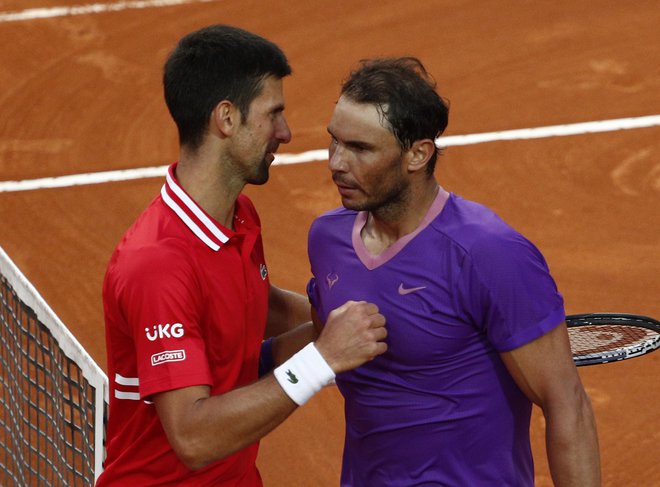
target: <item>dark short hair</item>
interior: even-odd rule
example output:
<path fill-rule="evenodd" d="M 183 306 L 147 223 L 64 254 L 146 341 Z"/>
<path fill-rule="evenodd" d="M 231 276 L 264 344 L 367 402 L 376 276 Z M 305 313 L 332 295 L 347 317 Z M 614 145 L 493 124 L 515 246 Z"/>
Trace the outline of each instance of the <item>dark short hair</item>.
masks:
<path fill-rule="evenodd" d="M 375 104 L 403 150 L 408 150 L 415 141 L 426 139 L 434 140 L 443 133 L 447 126 L 449 105 L 437 92 L 435 82 L 418 59 L 413 57 L 400 57 L 396 58 L 379 58 L 360 61 L 359 65 L 342 84 L 341 94 L 354 102 Z M 427 165 L 428 174 L 433 174 L 439 150 L 436 151 Z"/>
<path fill-rule="evenodd" d="M 213 110 L 221 100 L 229 100 L 239 108 L 242 121 L 248 116 L 250 104 L 261 92 L 265 78 L 272 76 L 282 78 L 290 74 L 291 70 L 286 57 L 280 48 L 269 40 L 239 28 L 225 25 L 212 25 L 184 36 L 169 56 L 164 66 L 163 80 L 165 101 L 178 129 L 180 143 L 194 149 L 198 148 L 202 142 Z"/>

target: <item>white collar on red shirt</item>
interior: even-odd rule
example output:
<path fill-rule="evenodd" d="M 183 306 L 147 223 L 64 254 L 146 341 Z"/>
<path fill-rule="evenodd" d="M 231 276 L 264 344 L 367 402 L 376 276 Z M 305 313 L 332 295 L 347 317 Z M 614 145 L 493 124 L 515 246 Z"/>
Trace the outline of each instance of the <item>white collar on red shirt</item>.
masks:
<path fill-rule="evenodd" d="M 223 244 L 227 242 L 229 238 L 223 230 L 199 206 L 185 191 L 179 184 L 174 175 L 174 171 L 176 162 L 169 167 L 166 177 L 166 181 L 161 190 L 161 195 L 163 200 L 198 238 L 214 251 L 219 250 Z"/>

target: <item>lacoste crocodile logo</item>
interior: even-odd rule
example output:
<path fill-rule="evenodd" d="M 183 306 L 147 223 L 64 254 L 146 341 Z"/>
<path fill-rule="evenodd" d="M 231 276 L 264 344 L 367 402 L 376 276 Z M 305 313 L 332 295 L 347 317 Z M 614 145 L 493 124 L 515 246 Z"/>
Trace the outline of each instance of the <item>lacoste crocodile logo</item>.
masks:
<path fill-rule="evenodd" d="M 287 379 L 290 383 L 295 384 L 299 382 L 299 381 L 294 373 L 287 369 L 286 374 L 288 377 Z"/>
<path fill-rule="evenodd" d="M 415 287 L 409 288 L 404 288 L 403 283 L 401 283 L 398 289 L 398 293 L 401 295 L 406 295 L 426 288 L 426 286 Z"/>

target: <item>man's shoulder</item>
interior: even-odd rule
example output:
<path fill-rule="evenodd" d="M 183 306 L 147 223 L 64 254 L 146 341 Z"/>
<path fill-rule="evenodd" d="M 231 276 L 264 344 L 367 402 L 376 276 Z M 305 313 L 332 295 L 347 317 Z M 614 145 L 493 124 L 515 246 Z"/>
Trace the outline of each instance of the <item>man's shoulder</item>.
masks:
<path fill-rule="evenodd" d="M 156 197 L 127 230 L 116 247 L 111 258 L 110 266 L 125 272 L 136 273 L 147 272 L 159 267 L 171 267 L 174 261 L 188 261 L 190 249 L 188 240 L 178 230 L 167 216 L 161 201 Z"/>
<path fill-rule="evenodd" d="M 440 217 L 434 221 L 433 226 L 436 230 L 469 253 L 484 247 L 496 246 L 521 237 L 520 233 L 501 218 L 495 211 L 480 203 L 466 199 L 453 194 Z"/>

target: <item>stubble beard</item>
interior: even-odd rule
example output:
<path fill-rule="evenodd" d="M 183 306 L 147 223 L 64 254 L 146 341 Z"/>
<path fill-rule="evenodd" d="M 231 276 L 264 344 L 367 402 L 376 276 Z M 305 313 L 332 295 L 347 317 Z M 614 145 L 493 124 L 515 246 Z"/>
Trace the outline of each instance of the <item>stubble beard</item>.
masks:
<path fill-rule="evenodd" d="M 379 218 L 385 220 L 392 221 L 396 220 L 406 207 L 409 200 L 410 193 L 408 184 L 401 180 L 397 180 L 384 194 L 376 196 L 354 204 L 343 205 L 348 209 L 356 211 L 366 211 L 373 214 Z"/>
<path fill-rule="evenodd" d="M 347 204 L 342 201 L 343 206 L 348 209 L 356 211 L 367 211 L 376 215 L 385 217 L 389 220 L 396 219 L 399 214 L 405 209 L 410 198 L 410 187 L 409 183 L 397 174 L 397 169 L 401 167 L 401 160 L 399 159 L 392 163 L 389 170 L 395 180 L 391 183 L 387 177 L 382 178 L 371 185 L 374 188 L 386 188 L 385 193 L 377 193 L 372 196 L 366 195 L 366 199 L 360 202 L 350 203 Z"/>
<path fill-rule="evenodd" d="M 264 158 L 262 160 L 258 167 L 255 175 L 247 179 L 247 183 L 254 185 L 262 185 L 266 183 L 269 179 L 269 165 Z"/>
<path fill-rule="evenodd" d="M 253 174 L 250 174 L 246 179 L 246 183 L 254 185 L 262 185 L 266 183 L 269 179 L 269 171 L 271 163 L 268 162 L 266 158 L 267 158 L 268 154 L 272 154 L 272 152 L 267 152 L 261 159 L 259 163 L 255 167 Z"/>

